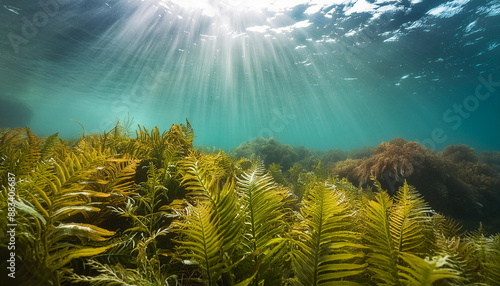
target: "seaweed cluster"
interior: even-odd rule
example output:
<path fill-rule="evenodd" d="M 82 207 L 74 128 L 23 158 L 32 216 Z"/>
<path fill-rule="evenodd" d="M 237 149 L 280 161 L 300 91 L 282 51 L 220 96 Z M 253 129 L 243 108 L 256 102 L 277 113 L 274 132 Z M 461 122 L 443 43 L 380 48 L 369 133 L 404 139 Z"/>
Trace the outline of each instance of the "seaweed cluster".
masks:
<path fill-rule="evenodd" d="M 478 160 L 486 164 L 495 170 L 500 173 L 500 152 L 488 151 L 490 152 L 480 152 L 478 155 Z"/>
<path fill-rule="evenodd" d="M 373 176 L 374 192 L 357 188 L 346 180 L 330 175 L 320 160 L 307 171 L 296 162 L 283 174 L 279 165 L 270 163 L 268 168 L 258 159 L 234 159 L 223 152 L 204 154 L 193 148 L 194 131 L 187 122 L 179 125 L 174 124 L 169 131 L 139 127 L 133 139 L 127 127 L 119 122 L 112 131 L 102 134 L 87 134 L 72 142 L 61 139 L 56 134 L 42 139 L 26 128 L 9 130 L 0 137 L 0 180 L 3 186 L 0 201 L 1 233 L 6 233 L 7 188 L 9 173 L 16 176 L 17 240 L 16 255 L 22 275 L 15 278 L 17 285 L 331 285 L 498 285 L 500 281 L 500 235 L 489 235 L 481 228 L 472 232 L 463 231 L 458 223 L 434 211 L 419 193 L 405 181 L 392 197 Z M 3 236 L 0 246 L 2 253 L 7 252 L 7 239 Z M 396 172 L 408 174 L 408 166 L 404 165 Z M 391 150 L 392 145 L 378 150 Z M 414 167 L 412 174 L 419 173 Z"/>
<path fill-rule="evenodd" d="M 470 228 L 476 227 L 480 221 L 484 222 L 488 229 L 496 231 L 500 230 L 499 218 L 500 214 L 497 207 L 500 202 L 500 174 L 488 165 L 480 162 L 474 150 L 464 145 L 453 145 L 446 147 L 444 151 L 435 153 L 417 143 L 397 138 L 389 142 L 384 142 L 375 148 L 371 157 L 360 160 L 348 160 L 336 163 L 330 171 L 330 173 L 349 178 L 355 185 L 370 186 L 370 175 L 381 181 L 383 187 L 394 193 L 406 181 L 418 188 L 433 208 L 437 210 L 462 221 Z"/>
<path fill-rule="evenodd" d="M 239 146 L 232 151 L 232 155 L 235 157 L 246 158 L 259 157 L 264 163 L 266 167 L 273 163 L 280 165 L 285 171 L 292 167 L 294 163 L 299 163 L 303 166 L 308 167 L 317 164 L 317 159 L 313 151 L 302 146 L 294 147 L 287 144 L 283 144 L 273 138 L 257 138 L 252 141 L 247 142 Z"/>
<path fill-rule="evenodd" d="M 378 147 L 347 151 L 332 149 L 326 152 L 318 152 L 302 147 L 295 147 L 280 143 L 274 139 L 261 139 L 239 145 L 232 154 L 237 157 L 249 157 L 255 154 L 262 159 L 276 181 L 290 188 L 300 199 L 312 176 L 324 179 L 333 176 L 345 178 L 355 185 L 365 189 L 373 187 L 371 177 L 374 176 L 391 195 L 407 181 L 418 189 L 434 209 L 460 220 L 469 229 L 476 229 L 479 222 L 483 222 L 486 229 L 495 232 L 500 230 L 500 211 L 496 206 L 500 204 L 500 174 L 495 168 L 499 167 L 498 152 L 482 152 L 477 154 L 474 150 L 464 145 L 450 145 L 443 152 L 436 153 L 416 143 L 399 138 L 381 143 Z"/>
<path fill-rule="evenodd" d="M 347 158 L 356 159 L 370 157 L 373 148 L 369 147 L 365 147 L 361 149 L 354 149 L 349 151 L 345 151 L 338 149 L 331 149 L 325 152 L 318 151 L 314 151 L 303 146 L 293 146 L 282 143 L 273 138 L 257 138 L 252 141 L 245 142 L 232 151 L 231 155 L 235 157 L 248 158 L 258 157 L 263 161 L 266 167 L 272 164 L 278 164 L 283 171 L 287 171 L 296 163 L 307 170 L 311 170 L 321 161 L 323 166 L 327 166 L 337 162 L 346 160 Z"/>

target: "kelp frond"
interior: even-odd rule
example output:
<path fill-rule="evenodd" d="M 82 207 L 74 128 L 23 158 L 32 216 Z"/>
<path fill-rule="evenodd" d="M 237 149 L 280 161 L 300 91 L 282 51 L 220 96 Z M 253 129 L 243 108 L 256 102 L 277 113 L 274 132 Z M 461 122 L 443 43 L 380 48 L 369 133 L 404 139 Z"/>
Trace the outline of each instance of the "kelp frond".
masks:
<path fill-rule="evenodd" d="M 434 212 L 414 188 L 405 183 L 392 198 L 375 180 L 376 192 L 358 189 L 344 179 L 332 176 L 323 182 L 327 173 L 322 164 L 315 163 L 314 172 L 307 172 L 303 166 L 296 164 L 285 175 L 277 176 L 279 165 L 269 169 L 281 183 L 276 183 L 261 162 L 244 159 L 237 162 L 223 152 L 203 154 L 193 149 L 194 131 L 187 120 L 185 124 L 175 124 L 165 133 L 157 127 L 150 130 L 139 126 L 136 138 L 129 138 L 130 123 L 119 123 L 111 130 L 104 133 L 83 134 L 78 140 L 67 142 L 54 134 L 46 138 L 37 137 L 29 128 L 17 128 L 0 133 L 0 182 L 7 187 L 8 173 L 15 174 L 17 183 L 15 197 L 17 210 L 16 253 L 20 262 L 18 272 L 25 274 L 18 280 L 21 285 L 58 285 L 72 283 L 92 285 L 291 285 L 500 285 L 500 235 L 486 235 L 482 229 L 465 235 L 458 223 Z M 379 157 L 387 160 L 364 166 L 363 182 L 370 175 L 389 174 L 401 179 L 412 171 L 413 165 L 384 157 L 388 153 L 428 155 L 427 151 L 399 139 L 378 150 Z M 3 186 L 0 190 L 0 229 L 6 232 L 9 189 Z M 292 192 L 301 197 L 294 201 Z M 0 242 L 3 249 L 7 246 L 5 242 Z"/>
<path fill-rule="evenodd" d="M 410 253 L 402 253 L 401 257 L 408 266 L 400 265 L 398 267 L 400 271 L 399 276 L 400 274 L 402 285 L 415 286 L 433 286 L 435 281 L 446 279 L 457 279 L 460 274 L 458 271 L 448 267 L 448 256 L 438 256 L 431 259 L 427 258 L 423 259 Z"/>
<path fill-rule="evenodd" d="M 416 191 L 405 182 L 404 186 L 400 188 L 393 201 L 385 191 L 380 188 L 375 200 L 370 202 L 366 210 L 367 227 L 365 236 L 366 242 L 372 251 L 368 254 L 369 270 L 374 274 L 372 279 L 383 285 L 420 285 L 420 279 L 426 279 L 425 285 L 431 285 L 429 281 L 459 277 L 459 272 L 451 268 L 441 269 L 444 263 L 429 264 L 422 258 L 428 251 L 425 247 L 425 242 L 433 235 L 430 231 L 431 223 L 429 207 Z M 436 261 L 447 261 L 448 257 L 438 257 Z M 425 276 L 414 277 L 415 272 Z M 411 277 L 418 279 L 412 281 Z"/>
<path fill-rule="evenodd" d="M 245 212 L 245 224 L 242 245 L 247 252 L 252 253 L 252 258 L 247 267 L 256 270 L 255 283 L 260 283 L 265 280 L 268 283 L 272 283 L 273 279 L 279 279 L 280 269 L 284 248 L 286 241 L 281 235 L 284 229 L 284 199 L 276 184 L 270 175 L 265 173 L 265 170 L 261 162 L 257 162 L 248 172 L 243 173 L 237 181 L 239 194 L 242 199 Z M 248 273 L 250 277 L 254 273 Z"/>
<path fill-rule="evenodd" d="M 182 254 L 184 264 L 193 265 L 197 265 L 203 278 L 200 282 L 210 286 L 216 285 L 223 272 L 227 270 L 223 260 L 223 251 L 222 253 L 223 238 L 219 230 L 219 222 L 217 218 L 214 214 L 213 206 L 209 203 L 200 203 L 195 206 L 189 204 L 186 210 L 186 215 L 182 221 L 176 222 L 174 228 L 181 236 L 179 243 L 179 248 Z"/>
<path fill-rule="evenodd" d="M 394 244 L 395 252 L 400 253 L 405 252 L 417 254 L 421 254 L 425 252 L 423 246 L 426 239 L 425 235 L 429 233 L 430 225 L 430 208 L 421 196 L 421 195 L 416 192 L 414 188 L 410 186 L 405 182 L 403 187 L 401 187 L 395 196 L 395 202 L 390 212 L 390 231 Z"/>
<path fill-rule="evenodd" d="M 78 283 L 87 283 L 92 286 L 106 286 L 110 285 L 119 286 L 126 286 L 130 285 L 143 286 L 148 286 L 155 285 L 155 283 L 161 283 L 156 285 L 174 286 L 178 285 L 177 276 L 174 275 L 166 277 L 162 277 L 156 281 L 150 281 L 138 271 L 134 269 L 125 268 L 124 266 L 120 264 L 112 265 L 104 264 L 90 258 L 86 263 L 86 265 L 97 271 L 100 275 L 92 276 L 80 275 L 73 273 L 67 277 L 67 280 Z"/>
<path fill-rule="evenodd" d="M 17 206 L 20 216 L 18 220 L 23 230 L 20 239 L 22 244 L 26 245 L 24 250 L 21 254 L 26 263 L 40 265 L 35 269 L 27 269 L 31 274 L 32 278 L 54 283 L 59 279 L 58 272 L 73 259 L 77 258 L 97 255 L 107 250 L 112 245 L 103 243 L 116 233 L 91 224 L 70 221 L 77 215 L 87 216 L 93 212 L 99 212 L 100 208 L 92 203 L 92 199 L 97 197 L 104 198 L 110 195 L 86 189 L 84 184 L 79 183 L 90 180 L 90 176 L 96 171 L 96 164 L 100 164 L 104 158 L 96 154 L 92 155 L 79 157 L 73 154 L 64 160 L 52 161 L 52 163 L 39 163 L 37 171 L 32 173 L 19 183 L 20 196 Z M 67 243 L 69 237 L 76 237 L 91 242 L 88 246 Z M 64 247 L 60 245 L 65 240 Z M 51 166 L 53 172 L 49 171 Z"/>
<path fill-rule="evenodd" d="M 363 272 L 366 265 L 361 261 L 365 254 L 360 250 L 364 247 L 356 241 L 360 234 L 350 230 L 350 218 L 352 214 L 345 199 L 345 195 L 334 187 L 318 184 L 310 190 L 302 201 L 301 212 L 303 219 L 300 223 L 300 227 L 295 232 L 294 247 L 292 251 L 294 271 L 297 285 L 362 285 L 351 281 L 349 277 L 358 275 Z"/>
<path fill-rule="evenodd" d="M 366 243 L 370 248 L 371 251 L 368 255 L 369 271 L 373 273 L 373 280 L 377 281 L 383 285 L 399 285 L 397 262 L 398 260 L 398 253 L 396 252 L 390 229 L 390 214 L 389 210 L 392 206 L 393 202 L 386 192 L 379 192 L 376 196 L 374 201 L 370 201 L 366 211 L 366 225 L 367 231 L 365 235 Z"/>

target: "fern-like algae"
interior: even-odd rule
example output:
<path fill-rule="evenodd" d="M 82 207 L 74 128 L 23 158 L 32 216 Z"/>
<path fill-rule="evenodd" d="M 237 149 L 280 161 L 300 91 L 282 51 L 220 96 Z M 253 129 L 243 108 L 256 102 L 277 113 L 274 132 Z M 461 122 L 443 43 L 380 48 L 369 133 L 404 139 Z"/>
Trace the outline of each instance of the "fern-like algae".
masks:
<path fill-rule="evenodd" d="M 182 211 L 187 215 L 186 220 L 194 219 L 198 223 L 208 223 L 204 229 L 210 229 L 211 220 L 201 220 L 204 214 L 208 211 L 212 212 L 212 216 L 217 223 L 218 232 L 217 237 L 223 241 L 217 253 L 221 258 L 224 265 L 218 275 L 223 275 L 222 279 L 233 285 L 235 277 L 227 271 L 233 267 L 235 262 L 232 259 L 234 252 L 240 241 L 240 233 L 243 223 L 242 209 L 235 192 L 235 186 L 234 179 L 229 179 L 223 183 L 222 178 L 222 174 L 226 173 L 225 169 L 217 163 L 222 155 L 220 153 L 216 155 L 198 155 L 199 159 L 191 155 L 180 162 L 181 170 L 183 174 L 182 182 L 185 187 L 187 192 L 186 196 L 192 204 Z M 207 245 L 199 244 L 197 249 L 204 249 L 208 247 Z M 209 264 L 197 263 L 199 265 L 207 265 L 203 269 L 205 273 Z M 204 237 L 205 233 L 198 233 L 198 237 Z M 198 214 L 193 219 L 188 214 Z M 212 276 L 209 283 L 215 283 Z M 188 262 L 184 258 L 183 262 Z"/>
<path fill-rule="evenodd" d="M 249 171 L 242 174 L 238 181 L 239 190 L 238 192 L 242 199 L 245 210 L 244 229 L 241 243 L 246 252 L 251 253 L 252 259 L 244 264 L 250 269 L 255 272 L 254 285 L 265 282 L 272 284 L 281 279 L 280 274 L 283 270 L 280 266 L 284 264 L 282 258 L 285 254 L 287 240 L 283 237 L 285 224 L 284 220 L 285 210 L 283 207 L 285 203 L 284 199 L 285 197 L 276 186 L 270 175 L 265 173 L 262 163 L 258 162 Z"/>
<path fill-rule="evenodd" d="M 432 286 L 436 281 L 446 279 L 457 279 L 459 276 L 459 272 L 451 268 L 445 266 L 449 265 L 447 260 L 449 256 L 438 256 L 431 259 L 423 259 L 410 253 L 401 253 L 401 259 L 409 266 L 399 265 L 398 266 L 401 285 L 418 286 Z"/>
<path fill-rule="evenodd" d="M 375 201 L 371 201 L 366 211 L 367 224 L 366 241 L 372 252 L 368 253 L 369 270 L 374 274 L 372 278 L 379 285 L 433 285 L 434 281 L 445 279 L 459 279 L 459 272 L 444 266 L 449 266 L 447 255 L 434 257 L 430 260 L 421 258 L 426 252 L 425 246 L 426 235 L 430 236 L 431 232 L 426 231 L 430 226 L 430 209 L 420 196 L 406 183 L 395 196 L 395 202 L 390 198 L 386 192 L 380 189 L 378 182 L 379 191 Z"/>
<path fill-rule="evenodd" d="M 224 241 L 223 245 L 224 251 L 232 254 L 235 250 L 236 245 L 239 243 L 239 237 L 243 222 L 242 205 L 235 194 L 235 179 L 231 178 L 224 181 L 224 174 L 227 174 L 228 165 L 220 165 L 216 163 L 225 155 L 220 153 L 216 155 L 207 155 L 201 156 L 201 161 L 193 157 L 188 157 L 180 162 L 183 175 L 182 183 L 185 187 L 187 192 L 186 196 L 191 202 L 195 204 L 201 201 L 208 201 L 213 205 L 215 213 L 219 220 L 219 227 Z"/>
<path fill-rule="evenodd" d="M 368 254 L 369 270 L 373 273 L 372 280 L 379 281 L 380 285 L 399 285 L 397 269 L 397 254 L 394 249 L 394 243 L 391 236 L 390 229 L 390 223 L 389 210 L 392 206 L 392 201 L 386 192 L 379 192 L 376 197 L 375 200 L 370 202 L 366 212 L 367 219 L 366 223 L 369 230 L 365 235 L 368 246 L 369 245 L 372 252 Z"/>
<path fill-rule="evenodd" d="M 336 190 L 334 186 L 327 186 L 319 183 L 308 192 L 306 198 L 302 201 L 301 212 L 302 220 L 299 224 L 299 228 L 295 230 L 294 248 L 292 249 L 293 267 L 296 277 L 295 284 L 300 285 L 362 285 L 353 281 L 349 281 L 347 277 L 359 275 L 367 265 L 361 262 L 365 254 L 361 250 L 365 247 L 355 242 L 359 234 L 348 229 L 349 225 L 349 217 L 353 214 L 345 200 L 345 195 L 342 191 Z"/>
<path fill-rule="evenodd" d="M 223 256 L 222 249 L 223 239 L 219 231 L 218 221 L 211 204 L 207 203 L 200 203 L 195 206 L 189 205 L 186 210 L 187 214 L 184 221 L 175 223 L 184 238 L 179 241 L 181 251 L 185 253 L 186 258 L 182 263 L 189 264 L 194 264 L 198 265 L 202 276 L 198 281 L 203 283 L 209 286 L 216 285 L 223 272 L 227 270 L 223 262 Z"/>
<path fill-rule="evenodd" d="M 40 139 L 26 127 L 3 132 L 0 138 L 0 154 L 7 159 L 0 162 L 1 181 L 5 183 L 7 172 L 15 172 L 18 179 L 18 256 L 24 267 L 18 271 L 27 275 L 15 281 L 22 285 L 108 285 L 427 285 L 500 285 L 500 235 L 488 236 L 481 230 L 465 234 L 455 222 L 432 211 L 415 189 L 406 184 L 391 198 L 376 181 L 377 190 L 374 195 L 354 187 L 344 179 L 331 178 L 324 182 L 326 174 L 319 163 L 315 172 L 306 172 L 299 166 L 295 168 L 294 195 L 288 186 L 294 185 L 285 179 L 285 186 L 277 184 L 258 161 L 249 167 L 248 160 L 235 161 L 224 153 L 204 154 L 194 150 L 191 142 L 195 135 L 188 121 L 185 125 L 174 125 L 165 133 L 154 127 L 150 132 L 141 126 L 133 139 L 129 137 L 130 131 L 119 123 L 114 129 L 103 134 L 86 134 L 74 142 L 66 142 L 55 135 Z M 1 231 L 6 232 L 7 189 L 3 188 L 0 194 Z M 1 247 L 6 249 L 7 244 L 2 241 Z M 89 268 L 77 267 L 85 263 Z"/>
<path fill-rule="evenodd" d="M 44 144 L 43 140 L 38 137 L 27 127 L 25 128 L 18 128 L 12 129 L 3 134 L 3 135 L 0 139 L 0 156 L 1 160 L 0 169 L 0 177 L 3 184 L 7 183 L 7 172 L 13 173 L 17 176 L 22 176 L 28 174 L 31 170 L 35 169 L 38 162 L 43 157 L 42 150 L 48 144 Z M 50 144 L 50 140 L 46 142 Z"/>
<path fill-rule="evenodd" d="M 89 212 L 97 212 L 101 209 L 91 204 L 91 197 L 106 197 L 110 195 L 84 189 L 85 187 L 77 182 L 88 180 L 96 164 L 100 163 L 103 158 L 97 155 L 86 160 L 73 154 L 63 161 L 48 163 L 39 163 L 34 173 L 26 175 L 18 185 L 20 199 L 16 203 L 20 216 L 17 220 L 22 230 L 19 240 L 24 246 L 20 255 L 27 264 L 38 265 L 37 268 L 24 270 L 32 274 L 32 278 L 47 284 L 58 284 L 60 270 L 73 259 L 77 258 L 97 255 L 107 250 L 111 245 L 100 246 L 96 244 L 88 246 L 64 242 L 69 237 L 85 238 L 89 241 L 100 242 L 105 241 L 116 233 L 91 224 L 75 222 L 68 222 L 68 220 L 76 215 L 88 216 Z"/>

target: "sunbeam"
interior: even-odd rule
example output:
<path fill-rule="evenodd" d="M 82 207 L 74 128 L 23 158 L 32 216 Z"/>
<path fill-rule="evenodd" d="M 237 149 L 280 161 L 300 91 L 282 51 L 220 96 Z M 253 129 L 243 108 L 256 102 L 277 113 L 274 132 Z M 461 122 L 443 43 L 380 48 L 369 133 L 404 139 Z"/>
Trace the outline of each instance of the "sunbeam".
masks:
<path fill-rule="evenodd" d="M 31 105 L 57 108 L 59 120 L 37 111 L 33 113 L 34 130 L 65 123 L 68 129 L 73 123 L 63 118 L 78 113 L 91 131 L 110 130 L 117 119 L 131 115 L 138 124 L 166 127 L 187 117 L 202 130 L 197 139 L 204 144 L 231 148 L 246 140 L 258 137 L 274 137 L 291 143 L 326 148 L 334 144 L 341 148 L 361 147 L 399 136 L 406 136 L 416 140 L 426 140 L 438 123 L 442 125 L 442 114 L 450 103 L 466 91 L 462 86 L 475 86 L 477 75 L 496 71 L 498 67 L 494 65 L 500 40 L 493 37 L 498 27 L 490 24 L 497 15 L 495 5 L 475 8 L 467 1 L 454 1 L 440 4 L 422 0 L 402 1 L 303 0 L 285 1 L 196 1 L 162 0 L 89 2 L 61 0 L 44 27 L 39 27 L 33 38 L 15 41 L 18 53 L 12 57 L 4 56 L 3 74 L 5 79 L 24 74 L 7 86 L 7 93 L 14 94 Z M 5 23 L 8 39 L 21 39 L 37 19 L 29 16 L 18 26 Z M 6 19 L 15 19 L 25 15 L 41 15 L 42 6 L 17 7 L 5 6 Z M 90 109 L 95 116 L 87 119 L 82 113 Z M 7 50 L 13 47 L 8 41 L 3 47 Z M 8 66 L 19 66 L 8 72 Z M 441 96 L 443 91 L 454 96 Z M 412 123 L 407 123 L 411 113 Z"/>

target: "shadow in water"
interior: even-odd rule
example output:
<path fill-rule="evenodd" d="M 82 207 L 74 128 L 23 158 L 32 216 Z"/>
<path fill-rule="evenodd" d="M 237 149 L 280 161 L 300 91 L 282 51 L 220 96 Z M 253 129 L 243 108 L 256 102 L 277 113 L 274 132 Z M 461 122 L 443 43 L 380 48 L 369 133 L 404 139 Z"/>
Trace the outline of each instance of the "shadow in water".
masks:
<path fill-rule="evenodd" d="M 31 107 L 27 104 L 13 97 L 9 96 L 7 97 L 0 97 L 0 128 L 4 128 L 23 127 L 29 124 L 33 115 L 33 111 Z"/>

